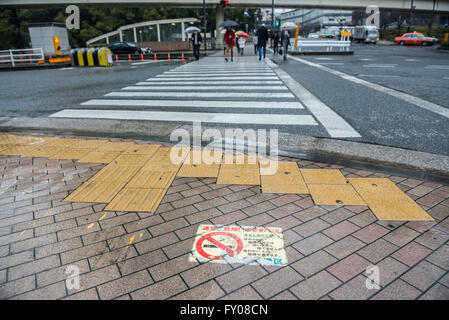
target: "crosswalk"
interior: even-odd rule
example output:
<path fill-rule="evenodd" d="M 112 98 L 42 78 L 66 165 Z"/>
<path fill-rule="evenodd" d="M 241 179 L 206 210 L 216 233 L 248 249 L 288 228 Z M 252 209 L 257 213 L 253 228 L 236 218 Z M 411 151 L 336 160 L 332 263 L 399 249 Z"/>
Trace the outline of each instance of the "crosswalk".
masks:
<path fill-rule="evenodd" d="M 102 98 L 92 99 L 81 103 L 82 108 L 66 109 L 51 115 L 49 117 L 70 118 L 112 119 L 151 121 L 196 122 L 219 124 L 227 126 L 236 125 L 282 127 L 295 133 L 322 136 L 332 136 L 322 123 L 298 98 L 272 68 L 267 64 L 251 57 L 240 57 L 232 63 L 217 57 L 209 57 L 180 66 L 153 77 L 105 94 Z"/>

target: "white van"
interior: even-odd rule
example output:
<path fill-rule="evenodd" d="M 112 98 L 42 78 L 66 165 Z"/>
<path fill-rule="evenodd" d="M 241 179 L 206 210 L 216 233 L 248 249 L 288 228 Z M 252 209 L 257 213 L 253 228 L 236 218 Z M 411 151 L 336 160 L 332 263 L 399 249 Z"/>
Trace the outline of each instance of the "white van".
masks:
<path fill-rule="evenodd" d="M 354 29 L 353 36 L 352 34 L 353 41 L 368 43 L 372 43 L 376 44 L 379 39 L 379 33 L 378 29 L 374 26 L 356 26 Z"/>

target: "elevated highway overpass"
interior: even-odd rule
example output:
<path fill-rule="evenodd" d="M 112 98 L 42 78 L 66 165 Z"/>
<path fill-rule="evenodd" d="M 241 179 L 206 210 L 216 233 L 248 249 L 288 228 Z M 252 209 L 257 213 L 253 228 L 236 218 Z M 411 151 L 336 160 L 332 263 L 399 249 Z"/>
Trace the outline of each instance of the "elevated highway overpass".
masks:
<path fill-rule="evenodd" d="M 73 4 L 82 7 L 88 6 L 93 7 L 110 7 L 114 6 L 121 7 L 152 7 L 156 6 L 179 7 L 199 7 L 203 5 L 203 0 L 0 0 L 0 6 L 29 7 L 60 7 Z M 380 10 L 410 10 L 411 4 L 411 0 L 275 0 L 275 6 L 279 8 L 314 8 L 351 10 L 352 9 L 363 9 L 370 5 L 374 5 L 378 6 Z M 415 11 L 418 12 L 449 12 L 449 0 L 414 0 Z M 230 0 L 229 6 L 242 7 L 270 7 L 273 0 Z M 206 5 L 210 7 L 217 6 L 221 0 L 206 0 Z"/>

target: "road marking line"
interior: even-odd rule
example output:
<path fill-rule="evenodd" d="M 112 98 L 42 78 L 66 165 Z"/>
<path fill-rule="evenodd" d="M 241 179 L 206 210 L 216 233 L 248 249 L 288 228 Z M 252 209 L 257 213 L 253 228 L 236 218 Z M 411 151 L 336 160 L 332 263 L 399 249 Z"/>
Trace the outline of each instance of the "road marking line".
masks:
<path fill-rule="evenodd" d="M 352 82 L 363 85 L 372 89 L 385 93 L 394 97 L 410 103 L 419 107 L 438 114 L 444 117 L 449 118 L 449 109 L 448 109 L 436 104 L 411 95 L 406 93 L 402 92 L 386 87 L 382 86 L 378 84 L 361 79 L 339 71 L 331 69 L 327 67 L 293 56 L 289 56 L 289 58 L 320 69 L 328 72 L 335 75 Z"/>
<path fill-rule="evenodd" d="M 449 77 L 443 77 L 443 79 L 448 80 L 449 80 Z"/>
<path fill-rule="evenodd" d="M 290 93 L 264 92 L 213 92 L 112 92 L 104 95 L 107 96 L 130 97 L 192 97 L 215 98 L 228 98 L 232 97 L 255 98 L 294 98 L 293 94 Z"/>
<path fill-rule="evenodd" d="M 240 114 L 218 113 L 181 112 L 136 111 L 124 110 L 103 110 L 65 109 L 61 111 L 53 114 L 49 117 L 60 118 L 83 118 L 106 119 L 133 120 L 147 120 L 160 121 L 183 122 L 191 122 L 198 121 L 208 123 L 252 124 L 275 125 L 318 125 L 312 116 L 308 115 L 276 114 Z"/>
<path fill-rule="evenodd" d="M 94 99 L 81 103 L 81 105 L 87 105 L 130 106 L 159 107 L 173 107 L 218 108 L 252 108 L 256 109 L 260 108 L 267 109 L 302 109 L 304 108 L 300 102 L 283 102 L 275 101 L 271 102 L 263 101 L 210 101 L 198 100 L 194 101 L 190 100 L 127 100 L 105 99 Z"/>
<path fill-rule="evenodd" d="M 449 65 L 429 65 L 425 66 L 425 68 L 430 69 L 449 69 Z"/>
<path fill-rule="evenodd" d="M 179 91 L 188 90 L 199 91 L 222 90 L 260 90 L 269 91 L 288 90 L 288 88 L 284 86 L 229 86 L 224 85 L 220 86 L 153 86 L 130 86 L 122 88 L 121 90 L 160 90 Z"/>
<path fill-rule="evenodd" d="M 207 78 L 213 76 L 218 76 L 222 77 L 229 76 L 252 76 L 256 77 L 261 76 L 261 77 L 270 76 L 274 76 L 273 72 L 267 73 L 253 73 L 247 72 L 243 73 L 239 72 L 235 72 L 231 73 L 222 73 L 200 74 L 194 74 L 190 73 L 184 74 L 164 74 L 158 75 L 155 77 L 159 79 L 164 78 L 174 78 L 178 77 L 179 78 L 188 77 Z"/>
<path fill-rule="evenodd" d="M 359 74 L 359 76 L 370 77 L 391 77 L 398 78 L 401 76 L 395 75 L 373 75 L 363 74 Z"/>
<path fill-rule="evenodd" d="M 278 80 L 278 77 L 274 76 L 221 76 L 223 77 L 217 76 L 213 76 L 209 77 L 204 77 L 200 79 L 203 80 Z M 199 80 L 198 77 L 185 77 L 187 78 L 180 77 L 174 78 L 168 77 L 164 78 L 160 77 L 162 78 L 150 78 L 145 81 L 152 81 L 157 82 L 163 80 L 167 81 L 168 80 L 175 80 L 179 81 L 186 80 Z"/>
<path fill-rule="evenodd" d="M 200 80 L 196 81 L 171 81 L 149 82 L 139 82 L 135 85 L 151 85 L 156 86 L 161 85 L 159 86 L 168 85 L 228 85 L 226 84 L 234 85 L 238 84 L 249 85 L 262 84 L 268 85 L 279 84 L 283 84 L 283 82 L 279 80 L 257 81 L 252 81 L 254 80 L 248 81 L 207 81 Z"/>
<path fill-rule="evenodd" d="M 396 64 L 370 64 L 366 65 L 363 65 L 363 67 L 376 68 L 393 68 L 398 65 Z"/>
<path fill-rule="evenodd" d="M 317 57 L 313 59 L 317 60 L 335 60 L 335 58 L 323 57 Z"/>
<path fill-rule="evenodd" d="M 344 65 L 344 63 L 330 62 L 328 63 L 320 63 L 318 64 L 325 65 Z"/>
<path fill-rule="evenodd" d="M 273 67 L 275 71 L 287 86 L 318 120 L 328 132 L 331 137 L 361 137 L 361 135 L 340 116 L 316 97 L 309 91 L 292 78 L 284 71 L 267 58 L 265 61 L 268 65 Z"/>

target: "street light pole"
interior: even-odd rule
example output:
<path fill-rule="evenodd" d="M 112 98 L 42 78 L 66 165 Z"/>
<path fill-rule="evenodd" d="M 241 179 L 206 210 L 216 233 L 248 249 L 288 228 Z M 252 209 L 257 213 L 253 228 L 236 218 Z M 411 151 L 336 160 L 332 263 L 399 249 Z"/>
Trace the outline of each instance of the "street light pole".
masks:
<path fill-rule="evenodd" d="M 410 16 L 410 21 L 408 27 L 408 32 L 410 32 L 410 28 L 413 22 L 414 16 L 414 0 L 411 0 Z"/>
<path fill-rule="evenodd" d="M 204 53 L 206 56 L 207 46 L 207 34 L 206 36 L 207 30 L 206 31 L 207 26 L 206 11 L 206 9 L 205 0 L 203 0 L 203 12 L 204 28 Z"/>
<path fill-rule="evenodd" d="M 274 0 L 272 0 L 272 27 L 271 27 L 273 31 L 274 27 L 274 19 L 275 21 L 274 12 Z"/>

